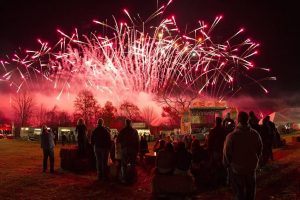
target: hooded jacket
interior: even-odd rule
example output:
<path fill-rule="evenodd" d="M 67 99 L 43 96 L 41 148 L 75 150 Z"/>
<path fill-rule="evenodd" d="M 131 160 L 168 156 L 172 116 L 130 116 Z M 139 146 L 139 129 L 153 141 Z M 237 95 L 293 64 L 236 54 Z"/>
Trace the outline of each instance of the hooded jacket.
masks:
<path fill-rule="evenodd" d="M 262 153 L 262 141 L 260 135 L 255 130 L 250 128 L 250 126 L 246 125 L 239 124 L 235 130 L 227 136 L 224 144 L 223 155 L 223 161 L 225 166 L 230 168 L 234 173 L 239 174 L 247 174 L 252 173 L 256 170 L 258 165 L 259 159 Z"/>

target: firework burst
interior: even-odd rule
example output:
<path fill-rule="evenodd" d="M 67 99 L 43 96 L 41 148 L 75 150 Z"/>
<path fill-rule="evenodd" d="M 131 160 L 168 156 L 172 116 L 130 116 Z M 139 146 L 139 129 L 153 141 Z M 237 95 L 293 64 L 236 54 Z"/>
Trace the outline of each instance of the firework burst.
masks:
<path fill-rule="evenodd" d="M 175 95 L 179 93 L 187 93 L 202 94 L 221 100 L 225 97 L 231 96 L 242 89 L 242 84 L 255 83 L 267 93 L 267 89 L 260 83 L 264 80 L 274 80 L 276 77 L 269 77 L 258 80 L 249 75 L 254 66 L 251 60 L 257 53 L 258 44 L 248 39 L 242 40 L 238 37 L 245 29 L 240 29 L 227 39 L 216 42 L 213 35 L 214 29 L 223 18 L 218 15 L 210 25 L 203 21 L 199 21 L 198 27 L 188 33 L 182 34 L 177 24 L 174 16 L 163 19 L 154 27 L 152 23 L 153 19 L 162 15 L 166 7 L 162 6 L 147 19 L 143 21 L 130 15 L 125 8 L 124 12 L 128 17 L 130 23 L 119 22 L 114 18 L 115 23 L 112 25 L 95 20 L 92 22 L 106 29 L 109 34 L 105 35 L 100 34 L 96 31 L 81 36 L 76 29 L 73 34 L 69 35 L 60 30 L 56 30 L 62 38 L 52 47 L 46 42 L 38 40 L 41 46 L 39 50 L 27 50 L 25 56 L 15 54 L 10 61 L 1 61 L 3 74 L 1 80 L 7 82 L 18 91 L 25 87 L 42 87 L 56 91 L 58 100 L 64 94 L 87 88 L 100 93 L 119 94 L 137 92 L 143 92 L 155 95 Z M 258 69 L 269 71 L 268 69 L 254 67 Z"/>

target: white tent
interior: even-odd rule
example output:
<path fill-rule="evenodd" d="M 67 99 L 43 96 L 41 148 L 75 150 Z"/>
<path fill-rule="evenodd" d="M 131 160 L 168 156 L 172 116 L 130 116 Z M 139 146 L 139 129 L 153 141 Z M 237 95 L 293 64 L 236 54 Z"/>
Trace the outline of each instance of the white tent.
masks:
<path fill-rule="evenodd" d="M 272 112 L 274 113 L 269 114 L 270 118 L 270 120 L 276 124 L 276 126 L 284 126 L 288 124 L 292 126 L 293 128 L 297 130 L 300 129 L 300 107 L 295 107 L 297 108 L 286 108 L 277 112 Z M 264 119 L 261 119 L 259 123 L 262 124 L 262 120 Z"/>

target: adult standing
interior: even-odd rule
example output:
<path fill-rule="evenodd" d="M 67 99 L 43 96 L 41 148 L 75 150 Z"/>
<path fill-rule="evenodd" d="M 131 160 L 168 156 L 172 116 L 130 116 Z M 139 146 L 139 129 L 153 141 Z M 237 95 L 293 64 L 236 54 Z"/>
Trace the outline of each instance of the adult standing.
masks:
<path fill-rule="evenodd" d="M 83 119 L 81 118 L 77 121 L 77 125 L 75 131 L 77 134 L 78 148 L 78 152 L 80 156 L 84 155 L 85 153 L 86 136 L 87 129 Z"/>
<path fill-rule="evenodd" d="M 223 151 L 224 142 L 226 137 L 226 131 L 222 126 L 222 118 L 216 116 L 215 123 L 216 124 L 214 128 L 210 130 L 208 137 L 208 151 L 210 158 L 210 163 L 211 167 L 210 168 L 213 175 L 212 179 L 215 185 L 221 185 L 221 184 L 225 185 L 227 176 L 226 170 L 223 165 L 222 163 Z"/>
<path fill-rule="evenodd" d="M 142 165 L 144 162 L 144 160 L 145 154 L 149 152 L 148 145 L 148 143 L 145 137 L 145 134 L 143 137 L 142 135 L 140 140 L 140 144 L 139 148 L 140 147 L 139 151 L 140 161 Z"/>
<path fill-rule="evenodd" d="M 248 114 L 245 112 L 240 112 L 238 115 L 238 125 L 236 129 L 231 133 L 227 136 L 224 144 L 223 161 L 225 166 L 228 167 L 229 175 L 235 197 L 235 199 L 242 200 L 255 200 L 256 182 L 256 170 L 258 166 L 259 160 L 262 153 L 262 142 L 260 137 L 258 133 L 248 125 Z"/>
<path fill-rule="evenodd" d="M 45 125 L 42 127 L 41 140 L 41 147 L 43 150 L 43 172 L 46 172 L 47 168 L 47 164 L 48 158 L 49 156 L 50 162 L 50 173 L 54 173 L 54 145 L 55 147 L 54 140 L 54 135 L 51 130 L 51 129 Z"/>
<path fill-rule="evenodd" d="M 269 158 L 273 161 L 274 161 L 272 148 L 273 148 L 274 139 L 276 135 L 277 129 L 275 125 L 275 123 L 274 123 L 270 120 L 270 116 L 265 117 L 267 118 L 267 123 L 268 121 L 270 131 L 269 132 L 269 143 L 267 149 L 268 147 L 268 152 Z"/>
<path fill-rule="evenodd" d="M 131 124 L 131 120 L 127 119 L 125 121 L 125 127 L 121 130 L 119 135 L 118 136 L 119 140 L 118 140 L 121 146 L 121 181 L 125 183 L 128 182 L 132 182 L 134 179 L 136 173 L 135 171 L 135 167 L 137 156 L 139 149 L 139 138 L 137 130 L 133 128 Z"/>
<path fill-rule="evenodd" d="M 250 111 L 249 114 L 249 124 L 251 128 L 255 130 L 259 133 L 260 133 L 259 119 L 258 118 L 253 111 Z"/>
<path fill-rule="evenodd" d="M 208 151 L 212 161 L 217 163 L 222 162 L 223 148 L 224 143 L 226 136 L 226 131 L 222 126 L 222 118 L 218 117 L 216 117 L 215 122 L 215 126 L 214 128 L 210 130 L 208 137 Z"/>
<path fill-rule="evenodd" d="M 98 180 L 107 180 L 108 178 L 108 158 L 111 147 L 111 138 L 110 134 L 109 129 L 103 126 L 104 122 L 102 118 L 100 118 L 99 120 L 98 118 L 97 126 L 92 133 L 91 138 L 91 143 L 94 149 L 96 160 L 97 176 Z"/>

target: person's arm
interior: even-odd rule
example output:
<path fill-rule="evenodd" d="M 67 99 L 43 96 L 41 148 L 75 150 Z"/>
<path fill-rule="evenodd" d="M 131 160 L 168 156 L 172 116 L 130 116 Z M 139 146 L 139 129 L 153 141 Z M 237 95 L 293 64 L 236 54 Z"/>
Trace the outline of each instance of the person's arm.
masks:
<path fill-rule="evenodd" d="M 225 167 L 229 167 L 230 164 L 232 159 L 232 135 L 228 135 L 226 138 L 224 145 L 223 154 L 223 163 Z"/>
<path fill-rule="evenodd" d="M 262 140 L 259 134 L 257 132 L 258 140 L 258 150 L 257 155 L 259 159 L 262 155 L 263 145 Z"/>

